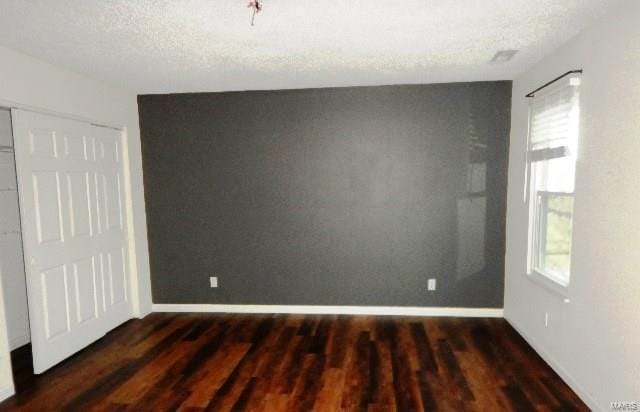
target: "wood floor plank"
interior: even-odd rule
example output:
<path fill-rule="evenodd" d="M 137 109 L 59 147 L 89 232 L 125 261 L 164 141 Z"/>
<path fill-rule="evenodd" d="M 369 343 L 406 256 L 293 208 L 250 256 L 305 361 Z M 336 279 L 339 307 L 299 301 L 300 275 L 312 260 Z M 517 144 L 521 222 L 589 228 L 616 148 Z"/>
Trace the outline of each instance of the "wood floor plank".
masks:
<path fill-rule="evenodd" d="M 587 411 L 587 407 L 503 319 L 409 318 L 405 317 L 189 314 L 153 314 L 144 319 L 127 322 L 99 341 L 42 375 L 33 375 L 29 346 L 12 353 L 17 395 L 0 404 L 0 411 L 206 411 L 401 411 Z"/>

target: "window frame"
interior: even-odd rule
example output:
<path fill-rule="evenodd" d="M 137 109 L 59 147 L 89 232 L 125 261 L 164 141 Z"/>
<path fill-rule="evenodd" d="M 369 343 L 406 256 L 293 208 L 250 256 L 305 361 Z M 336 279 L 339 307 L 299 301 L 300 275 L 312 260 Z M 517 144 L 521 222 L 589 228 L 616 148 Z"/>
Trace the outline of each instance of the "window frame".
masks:
<path fill-rule="evenodd" d="M 526 270 L 527 277 L 549 290 L 558 294 L 566 299 L 573 274 L 573 238 L 574 228 L 573 221 L 575 209 L 575 184 L 576 178 L 574 174 L 574 187 L 572 192 L 557 192 L 536 190 L 534 171 L 534 164 L 543 161 L 549 161 L 557 158 L 572 157 L 575 173 L 578 162 L 577 149 L 580 138 L 581 124 L 580 108 L 581 104 L 580 96 L 581 76 L 575 75 L 555 87 L 550 87 L 548 91 L 541 92 L 530 101 L 528 107 L 528 123 L 525 158 L 526 167 L 525 180 L 525 202 L 527 206 L 527 220 L 528 236 Z M 538 203 L 538 192 L 555 193 L 572 196 L 574 198 L 571 222 L 571 249 L 568 254 L 571 262 L 566 282 L 563 277 L 539 269 L 537 264 L 540 258 L 540 227 L 539 222 L 541 214 L 541 207 Z M 575 101 L 571 106 L 571 110 L 576 110 L 575 129 L 575 140 L 572 154 L 571 143 L 557 147 L 537 149 L 531 149 L 532 143 L 532 123 L 534 115 L 534 106 L 536 97 L 543 97 L 566 87 L 576 87 L 574 94 Z"/>
<path fill-rule="evenodd" d="M 532 270 L 538 274 L 547 278 L 563 287 L 568 287 L 570 281 L 571 271 L 569 271 L 568 281 L 565 281 L 563 276 L 554 273 L 550 271 L 546 271 L 541 267 L 540 263 L 548 254 L 544 253 L 544 247 L 540 247 L 546 238 L 546 230 L 548 226 L 546 224 L 550 209 L 548 204 L 549 198 L 555 195 L 575 198 L 575 192 L 560 192 L 537 190 L 534 189 L 536 198 L 534 200 L 534 208 L 533 225 L 534 235 L 532 255 Z M 539 197 L 546 197 L 546 203 L 539 202 Z M 567 212 L 555 211 L 558 216 Z M 570 217 L 573 225 L 573 210 Z M 570 249 L 568 252 L 570 259 L 572 254 Z M 571 227 L 571 235 L 573 238 L 573 227 Z M 545 223 L 539 224 L 540 219 Z"/>

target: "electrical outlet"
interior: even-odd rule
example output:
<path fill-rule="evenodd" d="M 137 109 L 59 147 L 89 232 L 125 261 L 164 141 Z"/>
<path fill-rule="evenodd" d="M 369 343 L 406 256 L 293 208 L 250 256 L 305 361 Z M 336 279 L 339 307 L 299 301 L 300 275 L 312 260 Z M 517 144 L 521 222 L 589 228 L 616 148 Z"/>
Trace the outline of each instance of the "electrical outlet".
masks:
<path fill-rule="evenodd" d="M 549 323 L 549 313 L 547 312 L 545 312 L 544 321 L 545 327 L 548 327 Z"/>
<path fill-rule="evenodd" d="M 428 290 L 431 291 L 435 291 L 436 289 L 436 279 L 434 278 L 430 278 L 432 279 L 428 279 Z"/>
<path fill-rule="evenodd" d="M 213 288 L 217 288 L 218 286 L 218 278 L 216 277 L 210 277 L 210 287 Z"/>

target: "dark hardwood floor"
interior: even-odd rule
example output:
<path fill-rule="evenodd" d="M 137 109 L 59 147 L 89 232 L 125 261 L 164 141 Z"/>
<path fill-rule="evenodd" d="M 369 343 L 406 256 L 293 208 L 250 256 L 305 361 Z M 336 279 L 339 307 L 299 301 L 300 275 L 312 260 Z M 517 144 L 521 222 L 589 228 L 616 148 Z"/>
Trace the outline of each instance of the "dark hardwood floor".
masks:
<path fill-rule="evenodd" d="M 503 319 L 254 315 L 154 314 L 142 320 L 131 320 L 89 347 L 43 375 L 33 376 L 28 346 L 13 353 L 17 395 L 0 404 L 0 410 L 46 411 L 50 410 L 215 411 L 238 410 L 267 411 L 337 411 L 341 410 L 402 411 L 427 410 L 454 411 L 561 411 L 589 410 Z"/>

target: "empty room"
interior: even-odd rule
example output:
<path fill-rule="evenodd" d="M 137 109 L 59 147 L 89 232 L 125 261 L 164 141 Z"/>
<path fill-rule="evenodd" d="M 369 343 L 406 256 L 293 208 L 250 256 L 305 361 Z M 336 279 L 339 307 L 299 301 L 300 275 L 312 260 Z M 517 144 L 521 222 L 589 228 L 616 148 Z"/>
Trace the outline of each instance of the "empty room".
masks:
<path fill-rule="evenodd" d="M 0 411 L 640 411 L 640 86 L 640 0 L 442 0 L 374 1 L 224 0 L 1 0 L 0 5 Z"/>

